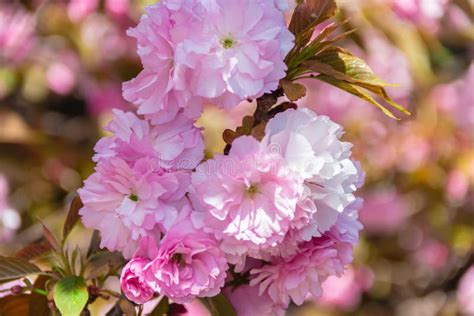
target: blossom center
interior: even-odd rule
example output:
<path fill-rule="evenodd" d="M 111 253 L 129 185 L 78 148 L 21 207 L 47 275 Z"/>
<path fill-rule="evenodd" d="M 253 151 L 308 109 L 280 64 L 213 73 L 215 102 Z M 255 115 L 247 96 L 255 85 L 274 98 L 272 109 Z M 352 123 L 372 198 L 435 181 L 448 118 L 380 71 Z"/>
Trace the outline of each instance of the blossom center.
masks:
<path fill-rule="evenodd" d="M 184 267 L 185 265 L 185 261 L 181 253 L 174 253 L 172 256 L 171 260 L 177 263 L 180 267 Z"/>
<path fill-rule="evenodd" d="M 230 36 L 227 36 L 221 40 L 221 44 L 223 48 L 228 49 L 234 47 L 237 42 Z"/>
<path fill-rule="evenodd" d="M 138 196 L 134 193 L 132 193 L 131 195 L 130 193 L 129 199 L 135 202 L 139 201 L 138 200 Z"/>
<path fill-rule="evenodd" d="M 253 197 L 259 192 L 258 187 L 257 185 L 253 184 L 251 185 L 247 188 L 245 192 L 249 197 Z"/>

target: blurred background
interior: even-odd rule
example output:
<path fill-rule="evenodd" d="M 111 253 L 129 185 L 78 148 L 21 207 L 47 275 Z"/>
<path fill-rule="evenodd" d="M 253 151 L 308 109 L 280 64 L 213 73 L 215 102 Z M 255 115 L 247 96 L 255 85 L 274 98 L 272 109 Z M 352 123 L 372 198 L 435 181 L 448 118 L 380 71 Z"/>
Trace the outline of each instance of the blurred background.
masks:
<path fill-rule="evenodd" d="M 324 284 L 325 296 L 288 311 L 292 315 L 421 315 L 474 315 L 474 49 L 473 2 L 469 0 L 339 0 L 340 20 L 350 18 L 349 26 L 358 29 L 341 45 L 364 59 L 382 79 L 399 85 L 389 89 L 396 101 L 408 107 L 413 114 L 398 121 L 392 120 L 373 107 L 344 92 L 316 81 L 307 81 L 309 93 L 301 103 L 341 124 L 347 129 L 344 138 L 354 144 L 353 150 L 367 174 L 366 184 L 361 193 L 366 202 L 359 216 L 365 227 L 355 255 L 354 264 L 342 278 L 331 278 Z M 125 35 L 126 29 L 137 22 L 144 7 L 155 1 L 127 0 L 36 0 L 24 1 L 0 0 L 0 254 L 12 254 L 21 247 L 42 237 L 39 218 L 54 230 L 60 231 L 66 212 L 66 207 L 94 166 L 91 160 L 94 144 L 102 134 L 101 127 L 109 120 L 111 108 L 132 109 L 121 97 L 121 83 L 135 76 L 142 67 L 136 55 L 136 43 Z M 253 111 L 254 105 L 247 103 L 239 106 L 229 114 L 208 105 L 199 123 L 204 128 L 208 156 L 223 150 L 222 130 L 240 125 L 241 117 Z M 79 227 L 71 239 L 74 243 L 88 244 L 91 232 Z"/>

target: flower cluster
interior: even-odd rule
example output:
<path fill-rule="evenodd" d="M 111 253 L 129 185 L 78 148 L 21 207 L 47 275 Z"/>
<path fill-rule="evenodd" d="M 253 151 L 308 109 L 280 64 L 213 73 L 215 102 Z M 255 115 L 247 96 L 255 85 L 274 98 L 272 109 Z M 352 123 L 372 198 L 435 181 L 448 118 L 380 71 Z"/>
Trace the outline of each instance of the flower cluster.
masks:
<path fill-rule="evenodd" d="M 180 110 L 187 116 L 194 119 L 200 114 L 202 102 L 207 101 L 229 108 L 238 105 L 242 100 L 259 97 L 264 93 L 276 89 L 279 80 L 285 76 L 286 65 L 283 60 L 293 45 L 293 36 L 287 28 L 285 19 L 279 5 L 267 0 L 237 0 L 233 1 L 219 0 L 207 1 L 183 0 L 179 1 L 164 1 L 148 7 L 139 24 L 127 33 L 137 39 L 138 50 L 144 69 L 136 78 L 123 84 L 124 98 L 138 106 L 138 113 L 149 117 L 156 123 L 172 120 Z"/>
<path fill-rule="evenodd" d="M 131 300 L 141 305 L 159 293 L 180 304 L 190 303 L 195 297 L 211 297 L 223 292 L 235 305 L 240 300 L 257 295 L 260 299 L 255 309 L 265 314 L 281 313 L 291 302 L 302 304 L 307 295 L 321 296 L 321 284 L 330 276 L 341 275 L 352 259 L 352 248 L 357 242 L 361 226 L 357 219 L 361 201 L 353 195 L 363 181 L 363 174 L 356 162 L 351 159 L 351 145 L 340 140 L 344 130 L 338 124 L 307 109 L 291 109 L 281 112 L 267 122 L 263 140 L 247 135 L 235 137 L 227 155 L 217 155 L 203 162 L 204 145 L 200 129 L 194 126 L 203 102 L 211 102 L 228 109 L 249 98 L 257 98 L 276 89 L 286 70 L 284 58 L 292 46 L 293 37 L 287 27 L 282 9 L 286 7 L 284 1 L 252 0 L 163 1 L 149 7 L 137 26 L 128 33 L 138 41 L 138 52 L 144 68 L 136 78 L 124 84 L 123 96 L 136 105 L 136 113 L 115 110 L 113 119 L 105 129 L 112 134 L 101 139 L 95 147 L 96 172 L 88 178 L 79 193 L 84 206 L 80 211 L 85 226 L 101 231 L 101 247 L 121 251 L 130 261 L 122 271 L 121 290 Z M 235 285 L 226 288 L 227 281 Z"/>

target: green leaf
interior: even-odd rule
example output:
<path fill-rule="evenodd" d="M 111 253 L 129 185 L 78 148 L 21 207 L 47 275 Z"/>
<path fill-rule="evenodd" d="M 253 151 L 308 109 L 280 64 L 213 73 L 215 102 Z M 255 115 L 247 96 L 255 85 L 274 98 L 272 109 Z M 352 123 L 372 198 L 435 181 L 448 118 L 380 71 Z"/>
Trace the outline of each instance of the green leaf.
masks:
<path fill-rule="evenodd" d="M 167 297 L 165 296 L 163 296 L 159 303 L 150 314 L 147 315 L 152 316 L 160 316 L 167 315 L 169 310 L 169 301 Z"/>
<path fill-rule="evenodd" d="M 389 86 L 392 84 L 389 84 L 380 79 L 363 60 L 353 55 L 346 50 L 339 47 L 332 47 L 315 56 L 313 60 L 329 66 L 332 70 L 333 73 L 338 73 L 345 78 L 341 80 L 351 81 L 353 83 L 358 83 L 377 86 Z M 306 62 L 311 66 L 311 61 Z M 331 75 L 327 73 L 322 74 Z"/>
<path fill-rule="evenodd" d="M 232 305 L 228 300 L 223 294 L 219 294 L 219 295 L 209 298 L 202 298 L 201 301 L 208 309 L 211 314 L 211 316 L 236 316 L 236 314 L 235 310 Z"/>
<path fill-rule="evenodd" d="M 390 85 L 379 78 L 363 60 L 353 55 L 345 49 L 338 47 L 330 47 L 302 64 L 305 69 L 321 74 L 317 78 L 328 83 L 355 95 L 377 106 L 387 115 L 392 118 L 396 118 L 390 110 L 377 101 L 367 92 L 360 88 L 366 89 L 385 101 L 387 104 L 405 114 L 410 114 L 405 108 L 392 100 L 386 91 L 384 87 Z"/>
<path fill-rule="evenodd" d="M 79 211 L 83 206 L 82 202 L 79 197 L 80 196 L 76 196 L 71 202 L 70 206 L 65 222 L 63 229 L 63 240 L 67 240 L 66 239 L 73 228 L 77 222 L 80 218 Z"/>
<path fill-rule="evenodd" d="M 332 77 L 324 75 L 320 75 L 315 77 L 316 78 L 350 93 L 372 104 L 379 108 L 384 114 L 391 118 L 398 120 L 398 118 L 390 111 L 377 101 L 371 96 L 363 90 L 355 85 L 348 83 L 344 81 L 338 80 Z"/>
<path fill-rule="evenodd" d="M 13 296 L 13 295 L 0 298 L 0 316 L 29 316 L 30 306 L 30 302 L 31 296 L 27 294 L 17 295 Z"/>
<path fill-rule="evenodd" d="M 10 280 L 18 279 L 26 276 L 30 274 L 34 274 L 42 271 L 35 265 L 31 263 L 24 259 L 14 257 L 10 257 L 0 256 L 0 282 Z"/>
<path fill-rule="evenodd" d="M 62 279 L 55 284 L 54 291 L 54 301 L 57 307 L 63 316 L 78 316 L 85 307 L 89 297 L 85 282 L 82 277 L 73 276 Z"/>
<path fill-rule="evenodd" d="M 296 101 L 306 95 L 306 90 L 305 86 L 299 83 L 293 82 L 289 80 L 284 79 L 280 81 L 280 84 L 285 94 L 291 102 L 292 101 Z"/>
<path fill-rule="evenodd" d="M 90 258 L 89 259 L 87 264 L 86 275 L 87 279 L 92 279 L 96 278 L 100 276 L 104 276 L 112 270 L 118 270 L 121 266 L 125 265 L 126 262 L 121 253 L 117 252 L 102 251 L 97 253 Z"/>

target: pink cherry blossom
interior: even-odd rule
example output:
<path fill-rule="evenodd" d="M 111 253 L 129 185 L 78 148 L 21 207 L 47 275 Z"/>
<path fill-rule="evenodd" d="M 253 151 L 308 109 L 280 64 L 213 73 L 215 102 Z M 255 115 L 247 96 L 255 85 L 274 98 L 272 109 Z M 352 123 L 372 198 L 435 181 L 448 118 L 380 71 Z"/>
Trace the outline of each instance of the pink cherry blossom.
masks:
<path fill-rule="evenodd" d="M 79 212 L 86 227 L 99 230 L 101 234 L 101 246 L 109 249 L 122 251 L 125 257 L 130 258 L 137 248 L 138 242 L 142 237 L 166 232 L 177 216 L 181 201 L 184 195 L 183 184 L 189 181 L 189 176 L 186 172 L 162 173 L 150 171 L 150 159 L 144 158 L 138 160 L 132 166 L 120 157 L 112 157 L 98 163 L 96 170 L 84 183 L 84 187 L 78 191 L 84 206 Z"/>
<path fill-rule="evenodd" d="M 49 65 L 46 74 L 46 78 L 48 86 L 51 90 L 60 95 L 66 95 L 70 93 L 74 88 L 77 82 L 77 74 L 80 68 L 80 64 L 77 56 L 73 53 L 68 51 L 64 51 L 57 56 L 55 61 Z"/>
<path fill-rule="evenodd" d="M 200 300 L 196 299 L 191 302 L 183 305 L 185 306 L 186 312 L 187 313 L 181 315 L 185 316 L 212 316 L 210 312 Z"/>
<path fill-rule="evenodd" d="M 94 161 L 105 159 L 119 155 L 124 159 L 130 162 L 134 162 L 137 159 L 144 156 L 150 157 L 154 162 L 149 166 L 157 171 L 163 170 L 168 171 L 190 170 L 196 167 L 199 162 L 203 159 L 204 151 L 204 144 L 200 130 L 194 126 L 193 121 L 180 114 L 171 122 L 159 125 L 152 125 L 149 121 L 140 118 L 132 112 L 125 112 L 118 110 L 113 110 L 114 118 L 105 129 L 113 134 L 111 137 L 105 137 L 98 142 L 95 148 L 97 154 L 93 157 Z"/>
<path fill-rule="evenodd" d="M 122 292 L 128 299 L 138 304 L 143 304 L 147 302 L 152 299 L 154 295 L 154 291 L 148 284 L 145 278 L 144 271 L 145 266 L 150 262 L 150 260 L 142 257 L 133 257 L 127 264 L 123 269 L 121 274 L 120 281 L 120 285 Z"/>
<path fill-rule="evenodd" d="M 322 294 L 321 284 L 330 276 L 335 275 L 340 276 L 344 271 L 344 267 L 352 261 L 352 249 L 353 245 L 343 240 L 344 239 L 337 230 L 333 229 L 320 237 L 316 237 L 309 241 L 300 244 L 298 253 L 292 256 L 284 258 L 276 258 L 271 262 L 263 267 L 251 270 L 251 274 L 255 277 L 250 282 L 250 286 L 258 286 L 260 294 L 267 292 L 274 303 L 285 309 L 287 308 L 291 299 L 296 305 L 301 305 L 305 300 L 308 294 L 319 298 Z"/>
<path fill-rule="evenodd" d="M 147 8 L 137 27 L 130 30 L 128 34 L 136 38 L 139 46 L 138 50 L 144 69 L 136 78 L 123 84 L 124 97 L 138 106 L 138 113 L 149 116 L 155 124 L 172 120 L 175 114 L 182 109 L 185 115 L 191 118 L 199 116 L 203 98 L 221 106 L 233 107 L 243 100 L 256 97 L 277 88 L 279 80 L 285 76 L 286 66 L 282 61 L 293 45 L 293 36 L 287 28 L 283 13 L 279 8 L 284 8 L 284 4 L 279 2 L 241 0 L 230 2 L 222 0 L 200 1 L 192 0 L 182 1 L 163 1 Z"/>
<path fill-rule="evenodd" d="M 194 213 L 195 224 L 207 231 L 213 233 L 216 238 L 221 241 L 221 248 L 228 254 L 229 260 L 233 263 L 241 263 L 242 256 L 249 255 L 255 258 L 264 258 L 266 252 L 281 243 L 292 224 L 295 215 L 297 204 L 302 196 L 303 190 L 302 178 L 295 173 L 288 169 L 282 157 L 278 154 L 274 154 L 262 147 L 257 140 L 249 136 L 241 136 L 234 141 L 228 156 L 217 155 L 212 159 L 198 166 L 192 178 L 195 206 L 198 212 Z"/>
<path fill-rule="evenodd" d="M 186 206 L 181 212 L 180 217 L 168 232 L 160 243 L 157 255 L 146 268 L 147 280 L 154 290 L 165 295 L 175 302 L 182 304 L 190 302 L 196 297 L 211 297 L 217 295 L 224 285 L 228 265 L 216 241 L 211 235 L 195 229 L 189 219 L 190 206 Z"/>
<path fill-rule="evenodd" d="M 402 196 L 392 189 L 377 189 L 365 196 L 365 201 L 364 205 L 360 211 L 360 219 L 366 231 L 375 234 L 387 235 L 392 234 L 402 227 L 407 220 L 410 211 L 409 206 Z"/>
<path fill-rule="evenodd" d="M 474 314 L 474 265 L 471 266 L 464 274 L 460 280 L 457 290 L 457 299 L 461 313 L 466 316 Z"/>
<path fill-rule="evenodd" d="M 69 17 L 73 22 L 77 22 L 85 18 L 97 9 L 99 4 L 99 0 L 71 0 L 68 5 L 68 13 Z"/>
<path fill-rule="evenodd" d="M 123 92 L 124 98 L 138 106 L 138 113 L 149 116 L 154 123 L 170 122 L 180 109 L 184 109 L 184 114 L 191 118 L 197 118 L 201 111 L 201 99 L 193 97 L 187 87 L 189 71 L 177 62 L 175 55 L 176 45 L 185 40 L 195 32 L 200 30 L 200 26 L 193 22 L 195 14 L 193 12 L 197 6 L 197 1 L 162 1 L 146 8 L 146 13 L 142 16 L 138 25 L 127 32 L 129 36 L 136 38 L 138 45 L 138 53 L 141 59 L 144 69 L 137 77 L 123 84 Z"/>
<path fill-rule="evenodd" d="M 394 11 L 398 16 L 402 18 L 410 21 L 433 30 L 437 30 L 439 26 L 438 21 L 445 13 L 445 9 L 448 3 L 448 0 L 391 0 L 390 2 L 392 6 Z"/>
<path fill-rule="evenodd" d="M 322 284 L 323 296 L 315 300 L 315 304 L 320 305 L 333 307 L 345 311 L 351 311 L 356 308 L 359 303 L 360 303 L 363 292 L 372 286 L 373 280 L 373 273 L 367 269 L 363 269 L 347 268 L 341 277 L 331 276 Z"/>
<path fill-rule="evenodd" d="M 445 267 L 448 262 L 450 254 L 450 251 L 447 245 L 444 243 L 435 239 L 427 239 L 414 254 L 415 262 L 421 266 L 428 268 L 432 270 L 439 270 Z"/>
<path fill-rule="evenodd" d="M 34 17 L 24 10 L 21 6 L 10 5 L 6 4 L 9 2 L 3 2 L 0 6 L 0 62 L 5 63 L 17 63 L 23 60 L 34 45 L 35 43 L 34 31 L 36 22 Z"/>
<path fill-rule="evenodd" d="M 474 107 L 471 106 L 474 99 L 474 95 L 470 87 L 474 85 L 474 63 L 471 63 L 465 74 L 460 78 L 452 82 L 445 84 L 436 86 L 432 92 L 432 102 L 449 115 L 461 131 L 472 131 L 474 128 Z M 467 132 L 464 135 L 472 139 L 474 134 Z"/>
<path fill-rule="evenodd" d="M 177 48 L 177 60 L 193 70 L 191 80 L 191 90 L 197 95 L 210 99 L 213 103 L 226 107 L 231 107 L 246 99 L 259 97 L 264 93 L 276 89 L 278 85 L 278 81 L 285 76 L 286 66 L 283 61 L 286 55 L 293 46 L 293 36 L 286 27 L 286 21 L 280 8 L 284 7 L 279 0 L 276 4 L 271 1 L 256 0 L 258 1 L 240 0 L 230 2 L 225 0 L 214 0 L 202 2 L 204 12 L 202 29 L 196 35 L 184 41 L 182 45 Z"/>
<path fill-rule="evenodd" d="M 84 92 L 88 110 L 90 114 L 94 117 L 100 116 L 101 114 L 108 113 L 113 109 L 129 109 L 130 105 L 123 99 L 121 91 L 121 85 L 114 82 L 94 82 L 96 81 L 84 84 L 85 87 L 83 91 Z"/>
<path fill-rule="evenodd" d="M 285 159 L 289 167 L 305 179 L 305 199 L 299 203 L 299 224 L 295 225 L 302 240 L 308 240 L 315 236 L 319 236 L 330 229 L 336 222 L 340 213 L 347 207 L 356 200 L 354 193 L 363 183 L 364 175 L 360 168 L 359 164 L 351 160 L 351 144 L 340 140 L 343 133 L 343 128 L 325 116 L 320 116 L 308 109 L 295 110 L 291 109 L 277 115 L 269 121 L 266 127 L 266 135 L 261 142 L 271 150 L 279 152 Z"/>
<path fill-rule="evenodd" d="M 267 293 L 259 294 L 257 286 L 242 285 L 235 288 L 227 287 L 224 291 L 225 296 L 229 299 L 236 312 L 237 316 L 251 316 L 255 315 L 264 316 L 284 316 L 284 310 L 275 304 L 270 298 Z"/>

